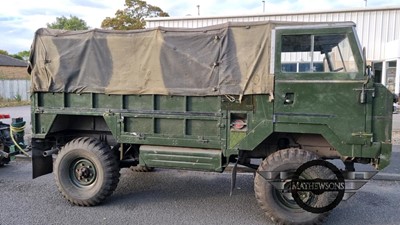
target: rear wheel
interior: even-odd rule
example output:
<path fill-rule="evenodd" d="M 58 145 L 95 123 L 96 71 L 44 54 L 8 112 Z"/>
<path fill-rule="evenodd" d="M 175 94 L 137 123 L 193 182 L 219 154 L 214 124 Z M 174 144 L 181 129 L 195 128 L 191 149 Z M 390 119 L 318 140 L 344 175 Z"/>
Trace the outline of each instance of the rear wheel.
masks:
<path fill-rule="evenodd" d="M 263 161 L 259 167 L 254 182 L 255 196 L 260 206 L 269 218 L 273 221 L 279 224 L 321 224 L 329 213 L 316 214 L 306 211 L 298 206 L 295 200 L 289 194 L 285 194 L 278 190 L 268 181 L 259 174 L 260 171 L 279 172 L 293 172 L 303 164 L 306 162 L 317 159 L 319 157 L 313 153 L 299 149 L 291 148 L 278 151 L 272 154 Z M 305 179 L 310 179 L 326 177 L 325 170 L 319 170 L 313 167 L 303 172 L 301 176 Z M 301 195 L 303 201 L 313 202 L 313 204 L 324 204 L 327 200 L 325 195 L 308 195 L 306 192 Z M 287 185 L 288 181 L 284 186 Z"/>
<path fill-rule="evenodd" d="M 118 160 L 107 145 L 96 139 L 84 137 L 75 139 L 65 145 L 59 152 L 54 164 L 54 172 L 57 185 L 59 190 L 65 198 L 73 204 L 81 206 L 92 206 L 100 204 L 107 197 L 113 193 L 117 186 L 120 174 Z"/>

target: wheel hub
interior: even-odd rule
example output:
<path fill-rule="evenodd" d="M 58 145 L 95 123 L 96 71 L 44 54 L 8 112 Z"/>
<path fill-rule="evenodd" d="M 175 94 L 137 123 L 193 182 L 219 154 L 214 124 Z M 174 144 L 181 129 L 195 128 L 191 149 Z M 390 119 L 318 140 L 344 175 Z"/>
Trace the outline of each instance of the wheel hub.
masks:
<path fill-rule="evenodd" d="M 70 177 L 73 182 L 76 186 L 83 187 L 91 185 L 96 179 L 97 177 L 97 173 L 93 163 L 91 161 L 82 158 L 77 160 L 71 164 L 70 171 Z"/>
<path fill-rule="evenodd" d="M 281 191 L 275 190 L 276 194 L 277 200 L 279 200 L 281 204 L 282 204 L 286 207 L 293 210 L 297 210 L 301 209 L 295 201 L 290 192 L 290 185 L 291 179 L 286 179 L 284 182 L 284 187 L 285 191 Z M 302 201 L 305 202 L 310 201 L 312 200 L 313 196 L 310 192 L 299 192 L 299 196 Z M 301 179 L 306 179 L 304 176 L 300 176 Z"/>

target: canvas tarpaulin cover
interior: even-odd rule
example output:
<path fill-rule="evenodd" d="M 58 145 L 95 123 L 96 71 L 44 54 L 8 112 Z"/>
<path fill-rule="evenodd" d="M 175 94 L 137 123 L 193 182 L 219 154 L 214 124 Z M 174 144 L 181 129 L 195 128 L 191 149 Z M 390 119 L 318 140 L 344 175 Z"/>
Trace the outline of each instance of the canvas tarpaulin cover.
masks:
<path fill-rule="evenodd" d="M 248 24 L 230 23 L 209 27 L 192 29 L 162 28 L 132 31 L 117 31 L 96 29 L 87 31 L 70 31 L 46 29 L 42 28 L 37 31 L 31 48 L 30 65 L 28 70 L 31 75 L 33 92 L 59 92 L 82 93 L 132 94 L 189 95 L 196 96 L 266 94 L 273 92 L 273 74 L 269 74 L 270 59 L 271 31 L 275 24 L 264 22 Z"/>

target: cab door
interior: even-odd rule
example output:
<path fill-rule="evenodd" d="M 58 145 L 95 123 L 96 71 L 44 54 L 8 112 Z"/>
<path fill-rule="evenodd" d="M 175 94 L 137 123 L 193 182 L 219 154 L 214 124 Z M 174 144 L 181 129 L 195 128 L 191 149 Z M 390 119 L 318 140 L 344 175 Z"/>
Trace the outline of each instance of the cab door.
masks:
<path fill-rule="evenodd" d="M 363 139 L 353 134 L 366 134 L 372 129 L 366 122 L 366 114 L 372 109 L 360 101 L 360 95 L 365 86 L 366 79 L 364 75 L 363 60 L 357 38 L 352 27 L 330 28 L 321 28 L 315 29 L 302 27 L 293 29 L 277 29 L 275 39 L 275 91 L 274 112 L 275 130 L 279 132 L 308 133 L 322 134 L 332 144 L 363 144 Z"/>

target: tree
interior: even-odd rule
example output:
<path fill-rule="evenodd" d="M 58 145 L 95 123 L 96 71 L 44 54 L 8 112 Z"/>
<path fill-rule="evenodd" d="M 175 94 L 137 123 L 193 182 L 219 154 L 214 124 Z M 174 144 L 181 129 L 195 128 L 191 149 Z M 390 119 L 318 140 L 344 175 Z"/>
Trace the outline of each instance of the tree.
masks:
<path fill-rule="evenodd" d="M 6 55 L 14 58 L 22 60 L 26 60 L 29 56 L 29 51 L 20 52 L 16 54 L 9 54 L 8 51 L 4 50 L 0 50 L 0 54 Z M 25 55 L 22 54 L 26 54 L 27 52 L 27 56 L 28 57 L 24 58 Z"/>
<path fill-rule="evenodd" d="M 149 4 L 145 1 L 139 0 L 125 0 L 125 10 L 119 10 L 115 13 L 115 17 L 112 18 L 108 17 L 103 20 L 101 27 L 107 29 L 122 30 L 126 30 L 141 29 L 145 28 L 145 22 L 144 18 L 149 17 L 169 17 L 168 13 L 164 12 L 161 8 Z"/>
<path fill-rule="evenodd" d="M 23 60 L 25 59 L 17 54 L 12 54 L 14 55 L 8 55 L 10 56 L 17 59 L 22 60 Z"/>
<path fill-rule="evenodd" d="M 0 54 L 5 55 L 9 55 L 9 53 L 5 50 L 1 50 L 0 48 Z"/>
<path fill-rule="evenodd" d="M 89 25 L 88 27 L 85 21 L 75 16 L 70 15 L 70 18 L 66 18 L 65 16 L 59 17 L 56 18 L 56 22 L 51 23 L 47 23 L 47 28 L 55 29 L 72 30 L 86 30 L 90 29 Z"/>
<path fill-rule="evenodd" d="M 28 60 L 30 55 L 30 51 L 25 50 L 25 51 L 18 52 L 14 57 L 16 56 L 20 57 L 24 60 L 26 61 Z"/>

